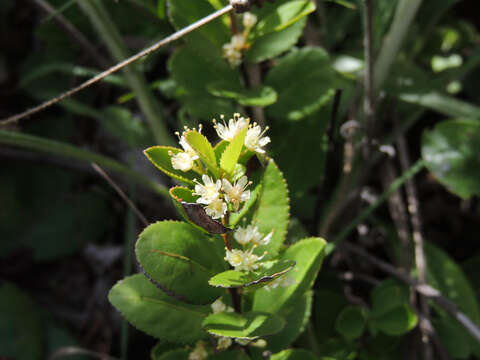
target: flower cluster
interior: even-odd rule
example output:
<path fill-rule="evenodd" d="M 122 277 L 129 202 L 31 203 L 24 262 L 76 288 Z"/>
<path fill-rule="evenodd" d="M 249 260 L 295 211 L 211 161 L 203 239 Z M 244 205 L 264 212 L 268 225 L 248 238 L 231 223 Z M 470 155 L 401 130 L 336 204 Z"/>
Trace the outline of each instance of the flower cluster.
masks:
<path fill-rule="evenodd" d="M 220 118 L 224 124 L 219 123 L 213 118 L 214 128 L 215 128 L 219 137 L 224 140 L 228 141 L 232 141 L 235 136 L 246 126 L 249 126 L 245 137 L 244 144 L 248 150 L 261 154 L 265 153 L 264 147 L 272 140 L 267 136 L 263 136 L 269 128 L 267 125 L 262 132 L 261 126 L 254 122 L 253 124 L 249 124 L 249 120 L 242 117 L 237 113 L 229 120 L 228 125 L 225 122 L 223 114 Z"/>
<path fill-rule="evenodd" d="M 246 227 L 238 227 L 233 236 L 238 243 L 244 248 L 244 250 L 236 249 L 231 249 L 233 250 L 226 249 L 226 253 L 225 260 L 238 271 L 253 271 L 259 268 L 260 264 L 258 262 L 266 255 L 259 256 L 253 253 L 255 248 L 261 245 L 267 245 L 270 241 L 273 235 L 273 231 L 266 235 L 266 236 L 259 231 L 257 226 L 251 224 Z M 248 244 L 251 247 L 247 248 Z"/>
<path fill-rule="evenodd" d="M 244 31 L 241 33 L 233 35 L 230 42 L 223 45 L 223 57 L 226 58 L 232 67 L 236 67 L 240 65 L 242 61 L 242 53 L 247 47 L 247 42 L 248 36 L 251 30 L 257 22 L 257 17 L 253 14 L 247 12 L 243 14 L 243 21 Z"/>
<path fill-rule="evenodd" d="M 231 203 L 234 211 L 238 211 L 241 203 L 247 201 L 250 197 L 250 190 L 246 189 L 250 183 L 245 175 L 243 176 L 232 184 L 226 178 L 218 179 L 215 183 L 209 175 L 202 175 L 203 184 L 196 180 L 195 190 L 193 194 L 200 196 L 195 202 L 206 205 L 205 210 L 207 214 L 214 219 L 218 219 L 224 216 L 228 209 L 227 203 Z"/>

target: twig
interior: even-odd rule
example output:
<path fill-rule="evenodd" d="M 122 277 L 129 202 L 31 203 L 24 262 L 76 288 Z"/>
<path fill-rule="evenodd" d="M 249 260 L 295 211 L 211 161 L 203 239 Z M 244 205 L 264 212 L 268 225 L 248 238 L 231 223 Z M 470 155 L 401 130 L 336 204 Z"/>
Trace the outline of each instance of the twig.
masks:
<path fill-rule="evenodd" d="M 109 62 L 102 56 L 97 52 L 95 48 L 83 34 L 67 19 L 59 12 L 53 7 L 45 0 L 33 0 L 36 4 L 38 6 L 55 19 L 59 25 L 65 29 L 68 34 L 70 34 L 77 44 L 79 44 L 101 67 L 105 68 L 110 66 Z"/>
<path fill-rule="evenodd" d="M 457 305 L 452 302 L 441 294 L 440 291 L 425 283 L 421 283 L 403 271 L 375 257 L 357 246 L 350 243 L 343 243 L 342 248 L 355 254 L 365 259 L 387 273 L 402 281 L 413 288 L 420 294 L 435 301 L 440 306 L 450 315 L 462 324 L 475 339 L 480 342 L 480 328 L 466 315 L 458 309 Z"/>
<path fill-rule="evenodd" d="M 364 24 L 365 28 L 364 35 L 364 54 L 366 66 L 365 69 L 365 76 L 364 80 L 365 94 L 364 108 L 366 119 L 366 123 L 367 135 L 370 141 L 373 139 L 373 128 L 375 123 L 376 111 L 375 105 L 374 76 L 373 32 L 373 0 L 365 0 L 364 13 Z"/>
<path fill-rule="evenodd" d="M 100 166 L 95 163 L 91 163 L 91 165 L 109 184 L 119 195 L 125 202 L 135 213 L 145 226 L 148 226 L 149 224 L 148 220 L 145 217 L 127 196 L 123 191 L 109 176 Z"/>
<path fill-rule="evenodd" d="M 424 242 L 422 233 L 420 216 L 418 211 L 419 205 L 416 188 L 414 183 L 411 179 L 406 182 L 405 186 L 407 195 L 408 209 L 412 226 L 414 247 L 415 261 L 419 282 L 424 283 L 426 282 L 426 264 L 423 244 Z M 409 158 L 407 145 L 404 136 L 400 136 L 397 141 L 398 146 L 399 158 L 401 166 L 404 171 L 410 166 L 410 162 Z M 430 343 L 429 335 L 424 326 L 420 322 L 420 328 L 422 335 L 423 351 L 424 359 L 428 360 L 432 359 L 432 351 Z M 419 300 L 422 313 L 428 320 L 430 316 L 430 310 L 427 299 L 421 296 Z"/>
<path fill-rule="evenodd" d="M 0 120 L 0 126 L 9 124 L 37 113 L 86 88 L 101 80 L 107 76 L 154 52 L 160 48 L 184 36 L 202 26 L 229 12 L 233 9 L 232 5 L 228 5 L 223 8 L 205 17 L 186 27 L 163 39 L 151 46 L 130 57 L 114 66 L 104 71 L 74 88 L 60 95 L 37 106 L 19 114 Z"/>

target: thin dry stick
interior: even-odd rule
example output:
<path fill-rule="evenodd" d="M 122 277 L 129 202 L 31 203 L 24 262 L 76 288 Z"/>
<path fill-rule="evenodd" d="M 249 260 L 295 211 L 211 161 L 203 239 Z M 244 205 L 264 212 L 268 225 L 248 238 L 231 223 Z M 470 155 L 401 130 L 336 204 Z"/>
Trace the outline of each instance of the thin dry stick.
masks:
<path fill-rule="evenodd" d="M 375 106 L 374 75 L 373 33 L 373 0 L 365 0 L 364 19 L 365 26 L 364 39 L 364 50 L 365 64 L 366 62 L 364 83 L 365 89 L 365 97 L 364 108 L 366 119 L 366 124 L 367 134 L 372 141 L 373 126 L 375 122 L 376 110 Z"/>
<path fill-rule="evenodd" d="M 425 283 L 421 283 L 417 280 L 413 278 L 403 271 L 379 259 L 365 251 L 361 248 L 350 243 L 342 243 L 342 248 L 353 253 L 360 256 L 371 263 L 375 265 L 382 270 L 387 273 L 402 281 L 416 290 L 419 294 L 432 299 L 450 315 L 462 324 L 475 339 L 480 342 L 480 327 L 473 322 L 470 318 L 458 309 L 457 305 L 452 302 L 441 294 L 440 291 Z"/>
<path fill-rule="evenodd" d="M 112 67 L 88 80 L 77 87 L 65 92 L 58 96 L 24 112 L 7 118 L 0 121 L 0 126 L 12 123 L 41 111 L 82 90 L 90 86 L 115 72 L 144 57 L 154 52 L 163 46 L 177 40 L 200 27 L 229 12 L 233 9 L 232 5 L 228 5 L 223 8 L 205 17 L 186 27 L 163 39 L 151 46 L 132 56 Z"/>
<path fill-rule="evenodd" d="M 417 267 L 418 278 L 421 283 L 426 283 L 426 264 L 424 252 L 422 229 L 419 211 L 419 204 L 415 185 L 412 179 L 406 181 L 405 187 L 407 195 L 408 211 L 409 212 L 412 226 L 416 269 Z M 399 158 L 401 166 L 404 171 L 409 168 L 410 162 L 408 152 L 408 148 L 404 136 L 400 136 L 397 141 L 399 153 Z M 420 330 L 422 334 L 423 351 L 424 359 L 429 360 L 433 358 L 428 332 L 425 328 L 424 324 L 421 321 L 420 326 Z M 430 316 L 430 310 L 427 299 L 421 296 L 419 300 L 421 311 L 428 320 Z"/>
<path fill-rule="evenodd" d="M 100 166 L 95 163 L 91 163 L 91 165 L 109 184 L 135 213 L 145 226 L 148 226 L 149 224 L 148 220 L 145 217 L 123 191 L 109 176 Z"/>
<path fill-rule="evenodd" d="M 73 355 L 86 355 L 95 358 L 103 360 L 120 360 L 120 359 L 101 353 L 88 350 L 83 348 L 72 346 L 66 346 L 68 347 L 63 347 L 54 352 L 49 358 L 49 360 L 54 360 L 59 359 L 65 357 L 69 357 Z"/>
<path fill-rule="evenodd" d="M 45 12 L 54 17 L 55 21 L 66 30 L 79 45 L 83 47 L 86 52 L 97 62 L 97 64 L 103 67 L 106 67 L 110 66 L 109 62 L 97 52 L 95 48 L 83 34 L 70 22 L 60 13 L 45 0 L 33 0 L 36 4 L 38 6 L 44 10 Z"/>

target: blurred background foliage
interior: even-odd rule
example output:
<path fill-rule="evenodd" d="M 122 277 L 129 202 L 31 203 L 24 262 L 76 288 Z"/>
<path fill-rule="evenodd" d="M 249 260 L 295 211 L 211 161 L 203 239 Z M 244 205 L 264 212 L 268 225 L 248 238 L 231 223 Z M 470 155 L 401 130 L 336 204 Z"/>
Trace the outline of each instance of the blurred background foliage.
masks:
<path fill-rule="evenodd" d="M 478 240 L 480 180 L 479 13 L 474 0 L 424 0 L 407 30 L 401 50 L 391 54 L 395 60 L 379 89 L 374 129 L 363 129 L 350 137 L 350 129 L 365 126 L 362 101 L 364 2 L 359 0 L 316 1 L 316 12 L 272 33 L 252 32 L 252 46 L 245 54 L 246 65 L 233 70 L 221 56 L 221 47 L 232 36 L 226 19 L 215 21 L 175 44 L 163 48 L 129 68 L 32 117 L 0 128 L 0 356 L 15 359 L 44 359 L 69 345 L 126 358 L 147 358 L 155 340 L 128 327 L 107 302 L 106 293 L 115 281 L 134 270 L 132 263 L 133 242 L 142 227 L 125 204 L 89 164 L 94 161 L 110 172 L 150 221 L 178 217 L 164 191 L 171 184 L 144 159 L 143 148 L 159 143 L 174 144 L 174 131 L 239 111 L 269 125 L 272 142 L 267 149 L 284 173 L 289 186 L 292 216 L 288 241 L 292 243 L 309 234 L 322 235 L 333 241 L 363 209 L 371 205 L 393 180 L 405 171 L 398 160 L 385 155 L 382 147 L 403 139 L 412 162 L 422 158 L 426 166 L 415 179 L 420 207 L 429 281 L 479 325 L 480 254 Z M 19 112 L 64 91 L 225 4 L 223 0 L 193 2 L 157 0 L 1 0 L 0 9 L 0 119 Z M 316 282 L 314 296 L 304 304 L 313 313 L 308 327 L 295 344 L 336 359 L 412 359 L 419 346 L 417 321 L 407 286 L 387 277 L 365 261 L 338 250 L 330 256 Z M 411 245 L 402 243 L 400 216 L 388 201 L 352 232 L 348 238 L 389 263 L 409 269 L 406 263 L 413 261 Z M 458 360 L 480 356 L 480 347 L 460 325 L 435 306 L 432 315 L 437 352 Z M 408 0 L 375 0 L 374 5 L 373 49 L 376 59 L 387 57 L 398 27 L 402 27 L 401 13 L 415 2 Z M 255 11 L 260 18 L 288 1 L 278 1 Z M 369 153 L 362 155 L 362 144 L 370 141 Z M 169 345 L 159 344 L 156 349 L 160 355 Z M 407 222 L 407 241 L 412 232 Z"/>

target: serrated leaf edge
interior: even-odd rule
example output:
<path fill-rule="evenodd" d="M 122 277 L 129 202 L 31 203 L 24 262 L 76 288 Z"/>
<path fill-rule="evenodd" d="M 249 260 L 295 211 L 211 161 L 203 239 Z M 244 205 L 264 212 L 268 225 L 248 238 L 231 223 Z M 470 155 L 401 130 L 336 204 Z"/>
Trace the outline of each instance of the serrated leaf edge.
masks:
<path fill-rule="evenodd" d="M 183 152 L 183 150 L 174 147 L 166 146 L 160 146 L 156 145 L 158 146 L 153 146 L 148 148 L 143 151 L 144 154 L 153 165 L 167 175 L 171 177 L 191 185 L 195 184 L 193 181 L 175 173 L 170 172 L 170 171 L 165 169 L 160 166 L 152 159 L 148 153 L 149 150 L 157 148 L 161 148 L 170 150 L 177 153 L 179 152 Z"/>

